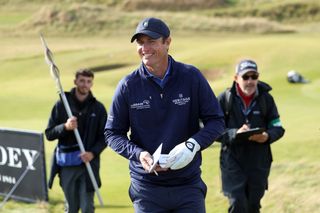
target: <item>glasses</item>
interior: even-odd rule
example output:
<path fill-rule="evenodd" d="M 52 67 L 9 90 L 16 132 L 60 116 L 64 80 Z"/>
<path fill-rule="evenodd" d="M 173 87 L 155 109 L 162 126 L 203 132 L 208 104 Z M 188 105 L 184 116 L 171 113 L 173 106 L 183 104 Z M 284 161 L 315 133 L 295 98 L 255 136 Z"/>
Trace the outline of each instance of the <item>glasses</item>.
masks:
<path fill-rule="evenodd" d="M 257 75 L 253 74 L 255 75 L 243 75 L 242 78 L 244 80 L 248 80 L 250 78 L 253 80 L 257 80 L 259 76 L 260 75 Z"/>

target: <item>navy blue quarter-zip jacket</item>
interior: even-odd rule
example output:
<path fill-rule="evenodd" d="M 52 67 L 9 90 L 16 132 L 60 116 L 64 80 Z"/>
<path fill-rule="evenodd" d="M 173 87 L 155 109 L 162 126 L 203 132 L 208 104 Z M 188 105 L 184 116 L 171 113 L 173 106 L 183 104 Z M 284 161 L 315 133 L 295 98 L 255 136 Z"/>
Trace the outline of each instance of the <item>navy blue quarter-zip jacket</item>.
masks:
<path fill-rule="evenodd" d="M 197 153 L 192 162 L 185 167 L 179 170 L 171 170 L 164 172 L 160 172 L 158 176 L 146 173 L 139 160 L 140 151 L 148 151 L 151 155 L 161 143 L 163 143 L 162 154 L 168 154 L 175 146 L 192 137 L 198 142 L 202 150 L 210 146 L 213 142 L 224 130 L 224 124 L 223 113 L 217 100 L 210 86 L 199 70 L 192 66 L 180 63 L 175 61 L 171 58 L 171 72 L 163 89 L 146 74 L 142 63 L 139 68 L 120 81 L 115 93 L 106 125 L 105 130 L 106 141 L 111 148 L 124 157 L 130 160 L 130 175 L 133 180 L 148 183 L 170 186 L 183 184 L 194 183 L 200 180 L 201 151 Z M 199 121 L 203 121 L 204 127 L 200 130 Z M 126 136 L 130 129 L 130 137 Z"/>

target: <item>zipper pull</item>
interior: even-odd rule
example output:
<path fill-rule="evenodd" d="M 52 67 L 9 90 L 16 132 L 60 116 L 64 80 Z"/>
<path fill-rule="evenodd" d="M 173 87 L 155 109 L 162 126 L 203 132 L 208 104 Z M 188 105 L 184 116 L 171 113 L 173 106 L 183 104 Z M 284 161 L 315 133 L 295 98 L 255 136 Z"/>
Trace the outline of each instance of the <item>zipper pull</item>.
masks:
<path fill-rule="evenodd" d="M 163 98 L 163 94 L 161 92 L 160 94 L 161 100 Z"/>

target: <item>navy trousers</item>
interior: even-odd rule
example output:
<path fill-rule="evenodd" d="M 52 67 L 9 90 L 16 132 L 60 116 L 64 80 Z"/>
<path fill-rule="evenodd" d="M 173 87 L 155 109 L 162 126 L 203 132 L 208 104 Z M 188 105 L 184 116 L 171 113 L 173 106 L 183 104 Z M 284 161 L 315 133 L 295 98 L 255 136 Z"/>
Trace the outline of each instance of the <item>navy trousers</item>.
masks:
<path fill-rule="evenodd" d="M 230 213 L 259 213 L 261 206 L 260 201 L 264 195 L 265 191 L 267 188 L 269 172 L 270 172 L 270 167 L 249 168 L 245 165 L 241 165 L 234 159 L 228 154 L 224 153 L 221 157 L 220 162 L 222 181 L 222 189 L 225 196 L 228 197 L 230 205 L 228 211 Z"/>
<path fill-rule="evenodd" d="M 132 180 L 129 190 L 129 195 L 134 206 L 135 213 L 205 213 L 205 199 L 207 188 L 204 182 L 200 180 L 197 184 L 168 187 L 146 184 L 138 183 Z"/>

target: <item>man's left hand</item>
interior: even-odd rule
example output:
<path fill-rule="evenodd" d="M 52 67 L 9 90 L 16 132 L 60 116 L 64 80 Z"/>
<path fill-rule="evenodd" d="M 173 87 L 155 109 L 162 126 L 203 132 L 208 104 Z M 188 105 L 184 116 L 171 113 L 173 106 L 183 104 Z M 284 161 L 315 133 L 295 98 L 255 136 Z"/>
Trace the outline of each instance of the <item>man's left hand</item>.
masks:
<path fill-rule="evenodd" d="M 90 162 L 94 157 L 94 154 L 91 152 L 84 152 L 80 154 L 80 157 L 84 163 Z"/>
<path fill-rule="evenodd" d="M 200 146 L 197 142 L 197 141 L 192 138 L 191 138 L 186 141 L 179 144 L 172 149 L 169 154 L 167 160 L 166 168 L 170 168 L 174 170 L 180 169 L 188 165 L 193 159 L 196 153 L 196 152 L 200 150 Z"/>
<path fill-rule="evenodd" d="M 254 142 L 261 143 L 265 143 L 269 138 L 269 136 L 267 132 L 263 132 L 262 134 L 255 134 L 249 137 L 249 140 Z"/>

